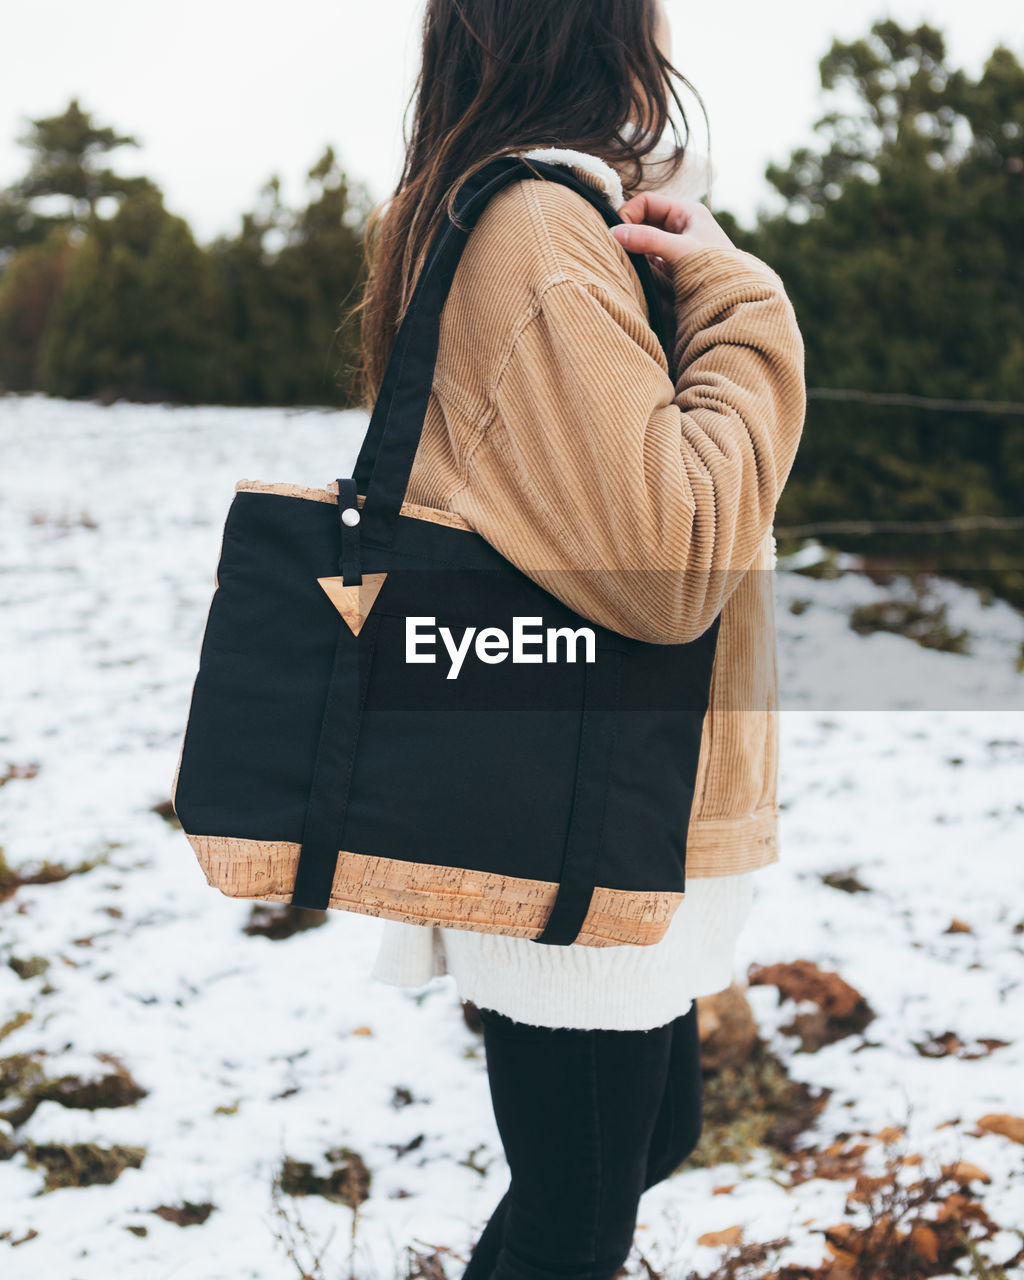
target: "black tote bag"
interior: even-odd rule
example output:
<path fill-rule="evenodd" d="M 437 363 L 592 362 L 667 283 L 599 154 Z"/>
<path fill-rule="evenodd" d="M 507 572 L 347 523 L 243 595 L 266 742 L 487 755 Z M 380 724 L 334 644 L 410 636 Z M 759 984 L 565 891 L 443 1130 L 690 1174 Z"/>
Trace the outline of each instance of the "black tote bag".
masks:
<path fill-rule="evenodd" d="M 647 945 L 660 939 L 684 893 L 686 841 L 720 617 L 698 638 L 685 644 L 652 644 L 613 632 L 581 616 L 515 566 L 457 517 L 416 507 L 403 501 L 431 390 L 442 309 L 464 246 L 487 201 L 510 182 L 529 178 L 561 182 L 585 197 L 611 226 L 622 220 L 603 195 L 559 166 L 501 156 L 461 188 L 455 215 L 436 236 L 401 326 L 352 476 L 322 490 L 240 482 L 229 510 L 172 793 L 174 809 L 210 883 L 231 896 L 369 913 L 394 919 L 518 935 L 549 945 Z M 629 255 L 645 290 L 652 326 L 666 344 L 658 287 L 644 255 Z"/>

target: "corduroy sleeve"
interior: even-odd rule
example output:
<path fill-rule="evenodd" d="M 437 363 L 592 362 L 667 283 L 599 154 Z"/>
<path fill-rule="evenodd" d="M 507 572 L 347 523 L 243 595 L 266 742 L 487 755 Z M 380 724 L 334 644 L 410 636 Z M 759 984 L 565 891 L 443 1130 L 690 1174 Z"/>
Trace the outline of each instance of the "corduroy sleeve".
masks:
<path fill-rule="evenodd" d="M 494 415 L 466 462 L 467 483 L 458 495 L 458 507 L 482 536 L 538 583 L 586 618 L 635 638 L 658 643 L 686 643 L 706 631 L 752 563 L 768 531 L 802 433 L 805 411 L 803 345 L 791 304 L 776 273 L 754 256 L 734 248 L 706 247 L 685 257 L 673 267 L 676 308 L 675 383 L 639 300 L 621 285 L 621 262 L 612 260 L 606 287 L 593 272 L 579 279 L 561 275 L 547 286 L 512 345 L 494 389 Z M 622 250 L 610 241 L 611 258 Z"/>

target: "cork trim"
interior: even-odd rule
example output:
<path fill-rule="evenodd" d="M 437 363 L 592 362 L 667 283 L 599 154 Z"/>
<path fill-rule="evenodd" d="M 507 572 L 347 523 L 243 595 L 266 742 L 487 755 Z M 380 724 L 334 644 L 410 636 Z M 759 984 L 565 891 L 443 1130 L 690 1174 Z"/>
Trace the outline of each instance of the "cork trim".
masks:
<path fill-rule="evenodd" d="M 558 883 L 345 852 L 340 853 L 329 904 L 333 908 L 408 922 L 534 938 L 541 933 L 557 895 Z M 210 884 L 229 897 L 290 902 L 300 852 L 300 844 L 186 834 Z M 648 945 L 659 942 L 684 894 L 672 892 L 637 892 L 597 887 L 577 942 L 587 946 Z"/>
<path fill-rule="evenodd" d="M 243 479 L 236 483 L 234 490 L 270 493 L 335 504 L 337 500 L 337 482 L 333 481 L 323 489 L 302 486 L 286 483 L 274 483 Z M 472 532 L 472 526 L 462 517 L 455 513 L 432 508 L 412 502 L 403 501 L 399 514 Z M 358 506 L 363 507 L 366 497 L 360 493 L 357 497 Z"/>

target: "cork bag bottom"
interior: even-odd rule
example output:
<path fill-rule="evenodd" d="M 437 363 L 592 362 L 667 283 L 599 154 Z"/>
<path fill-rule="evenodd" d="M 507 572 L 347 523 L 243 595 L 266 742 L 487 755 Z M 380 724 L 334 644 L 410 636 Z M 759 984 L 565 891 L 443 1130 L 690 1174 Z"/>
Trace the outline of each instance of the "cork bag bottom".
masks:
<path fill-rule="evenodd" d="M 541 934 L 558 892 L 558 883 L 341 851 L 329 899 L 329 907 L 407 922 L 534 938 Z M 300 844 L 186 834 L 210 885 L 230 897 L 285 902 L 291 899 L 300 851 Z M 650 945 L 661 940 L 684 894 L 673 892 L 638 892 L 597 887 L 576 943 L 589 946 Z"/>

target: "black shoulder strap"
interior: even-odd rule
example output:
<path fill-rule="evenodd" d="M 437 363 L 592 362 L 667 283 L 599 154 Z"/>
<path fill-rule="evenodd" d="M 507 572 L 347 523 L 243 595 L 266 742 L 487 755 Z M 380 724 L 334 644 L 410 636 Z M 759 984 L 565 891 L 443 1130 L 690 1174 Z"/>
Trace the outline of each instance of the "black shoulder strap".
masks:
<path fill-rule="evenodd" d="M 609 226 L 623 222 L 606 197 L 562 166 L 505 155 L 488 163 L 462 186 L 455 201 L 455 216 L 459 226 L 449 218 L 435 237 L 397 335 L 353 473 L 357 489 L 366 495 L 361 522 L 363 540 L 388 547 L 393 541 L 431 391 L 438 348 L 441 313 L 468 237 L 489 200 L 508 183 L 530 177 L 551 180 L 569 186 L 594 205 Z M 640 279 L 647 302 L 651 324 L 670 360 L 661 297 L 652 267 L 643 254 L 628 254 Z"/>

